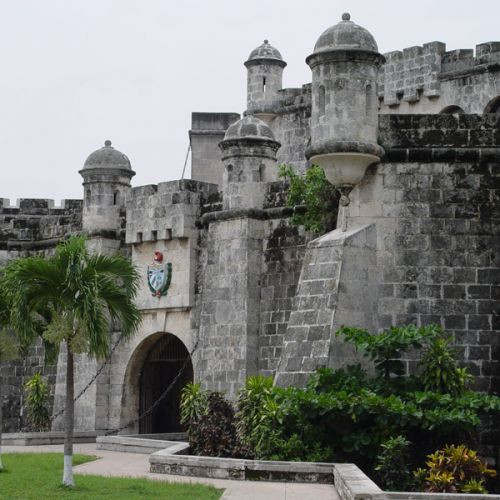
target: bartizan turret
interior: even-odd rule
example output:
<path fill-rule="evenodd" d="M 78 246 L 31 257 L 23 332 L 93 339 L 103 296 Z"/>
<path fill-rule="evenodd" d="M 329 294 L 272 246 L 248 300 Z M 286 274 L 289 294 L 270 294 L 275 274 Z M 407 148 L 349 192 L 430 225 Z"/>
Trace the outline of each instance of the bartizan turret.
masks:
<path fill-rule="evenodd" d="M 256 115 L 260 119 L 270 124 L 276 116 L 276 109 L 277 105 L 278 91 L 282 89 L 282 84 L 283 70 L 286 64 L 278 50 L 269 44 L 268 40 L 264 40 L 264 43 L 252 51 L 249 56 L 248 60 L 244 63 L 247 69 L 247 113 Z"/>
<path fill-rule="evenodd" d="M 135 174 L 127 156 L 114 148 L 109 140 L 105 140 L 105 146 L 90 154 L 79 172 L 83 178 L 84 194 L 82 224 L 84 232 L 91 238 L 96 238 L 119 242 L 122 229 L 126 201 L 131 189 L 130 181 Z"/>
<path fill-rule="evenodd" d="M 262 209 L 266 191 L 266 183 L 277 179 L 276 153 L 281 144 L 276 141 L 273 133 L 266 123 L 252 115 L 248 115 L 229 127 L 226 132 L 224 139 L 220 144 L 224 166 L 223 181 L 223 191 L 224 209 Z"/>
<path fill-rule="evenodd" d="M 365 29 L 351 21 L 349 13 L 342 15 L 342 21 L 326 30 L 319 38 L 312 53 L 306 60 L 312 71 L 312 96 L 311 143 L 306 152 L 307 157 L 311 163 L 321 166 L 330 182 L 339 187 L 351 188 L 360 181 L 369 165 L 378 162 L 385 152 L 377 143 L 378 129 L 377 79 L 379 69 L 385 58 L 380 54 L 373 36 Z"/>

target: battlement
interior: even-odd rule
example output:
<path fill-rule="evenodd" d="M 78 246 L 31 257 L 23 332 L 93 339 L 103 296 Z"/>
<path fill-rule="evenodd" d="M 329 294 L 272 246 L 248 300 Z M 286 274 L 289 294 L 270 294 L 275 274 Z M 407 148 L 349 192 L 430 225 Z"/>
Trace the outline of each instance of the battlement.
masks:
<path fill-rule="evenodd" d="M 149 241 L 167 240 L 192 236 L 196 221 L 203 209 L 208 205 L 220 202 L 217 185 L 195 180 L 178 180 L 136 187 L 132 189 L 131 196 L 127 203 L 127 214 L 126 243 L 136 244 Z"/>
<path fill-rule="evenodd" d="M 9 199 L 0 198 L 0 250 L 7 250 L 26 249 L 37 250 L 51 247 L 69 235 L 81 231 L 83 201 L 74 199 L 62 200 L 60 205 L 56 206 L 53 199 L 35 199 L 27 198 L 17 200 L 16 204 L 11 204 Z"/>
<path fill-rule="evenodd" d="M 378 90 L 380 102 L 389 107 L 398 106 L 402 101 L 415 103 L 426 97 L 431 99 L 440 97 L 442 93 L 441 81 L 463 77 L 467 73 L 475 74 L 493 70 L 500 71 L 500 42 L 487 42 L 477 45 L 474 53 L 473 49 L 458 49 L 446 52 L 446 45 L 438 40 L 423 45 L 410 47 L 384 54 L 386 58 L 386 64 L 380 69 Z"/>

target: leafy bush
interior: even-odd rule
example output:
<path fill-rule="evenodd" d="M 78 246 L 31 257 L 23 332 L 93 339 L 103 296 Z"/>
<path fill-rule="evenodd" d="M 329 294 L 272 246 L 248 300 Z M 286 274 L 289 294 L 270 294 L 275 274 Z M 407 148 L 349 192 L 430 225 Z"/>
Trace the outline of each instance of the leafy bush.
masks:
<path fill-rule="evenodd" d="M 180 406 L 181 414 L 181 423 L 189 427 L 192 424 L 196 424 L 199 420 L 207 411 L 207 392 L 202 390 L 200 383 L 189 383 L 182 389 Z"/>
<path fill-rule="evenodd" d="M 320 368 L 311 376 L 305 388 L 289 387 L 274 387 L 270 378 L 252 376 L 238 394 L 238 406 L 235 421 L 232 407 L 217 393 L 208 397 L 206 410 L 185 410 L 190 417 L 190 440 L 196 453 L 224 456 L 251 456 L 259 459 L 354 462 L 369 475 L 375 473 L 381 484 L 391 489 L 404 489 L 405 484 L 418 483 L 425 488 L 431 474 L 424 470 L 416 471 L 413 478 L 407 473 L 409 465 L 413 469 L 422 465 L 429 453 L 451 443 L 464 443 L 469 446 L 474 443 L 484 415 L 500 413 L 500 398 L 468 390 L 465 385 L 467 376 L 458 378 L 453 353 L 447 342 L 437 342 L 445 337 L 440 327 L 433 325 L 420 328 L 410 325 L 391 329 L 376 335 L 356 328 L 344 328 L 338 333 L 354 344 L 368 358 L 375 363 L 375 374 L 369 374 L 358 364 L 335 370 Z M 425 351 L 415 376 L 405 377 L 401 357 L 409 350 Z M 447 489 L 455 479 L 449 477 L 446 470 L 432 476 L 436 488 Z M 475 491 L 484 486 L 479 477 L 474 476 L 467 479 L 460 487 Z M 448 376 L 439 378 L 439 384 L 431 385 L 431 375 L 446 365 Z M 190 406 L 200 397 L 198 388 L 192 396 Z"/>
<path fill-rule="evenodd" d="M 271 397 L 273 386 L 273 378 L 258 375 L 247 378 L 245 385 L 238 394 L 237 406 L 238 410 L 236 414 L 237 422 L 237 428 L 240 439 L 248 445 L 251 450 L 258 450 L 262 444 L 262 440 L 266 435 L 265 428 L 269 414 L 271 401 Z M 270 435 L 265 438 L 269 439 Z"/>
<path fill-rule="evenodd" d="M 40 373 L 35 373 L 25 384 L 26 399 L 29 419 L 33 430 L 39 432 L 48 430 L 50 425 L 50 417 L 48 408 L 49 396 L 49 390 L 48 385 L 43 379 Z"/>
<path fill-rule="evenodd" d="M 322 168 L 318 166 L 310 166 L 303 175 L 297 174 L 291 166 L 287 165 L 281 165 L 279 171 L 279 176 L 288 180 L 290 184 L 287 201 L 287 205 L 291 207 L 301 206 L 305 207 L 305 213 L 295 213 L 292 218 L 292 223 L 299 225 L 304 225 L 305 229 L 320 233 L 335 226 L 337 208 L 339 196 L 336 188 L 327 180 Z"/>
<path fill-rule="evenodd" d="M 352 343 L 373 361 L 378 374 L 387 381 L 393 375 L 400 376 L 405 374 L 405 367 L 403 362 L 400 358 L 403 353 L 411 349 L 419 349 L 433 340 L 443 334 L 443 332 L 440 326 L 433 324 L 420 327 L 410 324 L 410 325 L 399 327 L 392 327 L 378 334 L 372 334 L 363 329 L 352 327 L 342 327 L 336 333 L 337 336 L 343 335 L 347 341 Z"/>
<path fill-rule="evenodd" d="M 426 462 L 427 468 L 427 476 L 425 479 L 426 491 L 433 492 L 453 493 L 457 492 L 470 493 L 487 493 L 486 489 L 484 485 L 487 477 L 494 477 L 497 473 L 493 470 L 488 468 L 486 464 L 482 462 L 478 456 L 476 451 L 469 449 L 464 445 L 450 445 L 429 455 Z"/>
<path fill-rule="evenodd" d="M 200 414 L 196 419 L 191 421 L 188 434 L 191 448 L 194 454 L 207 456 L 224 457 L 238 457 L 246 455 L 246 449 L 240 442 L 237 435 L 234 412 L 232 405 L 226 401 L 221 393 L 217 392 L 209 392 L 206 401 L 207 406 L 206 411 Z"/>
<path fill-rule="evenodd" d="M 400 435 L 391 438 L 381 445 L 382 450 L 377 457 L 375 469 L 375 477 L 378 483 L 383 489 L 391 491 L 406 491 L 414 484 L 409 466 L 409 447 L 411 443 Z"/>
<path fill-rule="evenodd" d="M 421 371 L 421 377 L 425 390 L 456 395 L 462 394 L 466 389 L 467 384 L 471 377 L 465 368 L 460 368 L 453 354 L 450 344 L 450 338 L 434 338 L 428 347 L 420 363 Z"/>

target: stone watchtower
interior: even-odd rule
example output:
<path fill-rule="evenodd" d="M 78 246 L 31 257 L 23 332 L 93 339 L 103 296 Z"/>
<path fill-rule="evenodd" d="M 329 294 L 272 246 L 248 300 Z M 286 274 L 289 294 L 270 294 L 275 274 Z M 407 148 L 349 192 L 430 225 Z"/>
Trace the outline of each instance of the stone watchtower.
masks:
<path fill-rule="evenodd" d="M 312 71 L 312 93 L 311 144 L 306 151 L 306 155 L 312 164 L 317 164 L 323 168 L 328 179 L 337 187 L 352 186 L 361 180 L 368 165 L 379 161 L 384 151 L 377 143 L 378 131 L 377 78 L 379 66 L 384 62 L 384 57 L 378 53 L 377 45 L 373 37 L 367 30 L 351 21 L 349 13 L 342 15 L 342 21 L 324 31 L 316 43 L 313 53 L 306 60 Z"/>
<path fill-rule="evenodd" d="M 130 182 L 135 173 L 132 169 L 128 157 L 111 146 L 111 141 L 107 140 L 102 148 L 90 154 L 79 173 L 83 176 L 84 193 L 82 222 L 83 230 L 88 236 L 91 242 L 96 243 L 91 245 L 100 251 L 115 250 L 119 249 L 126 200 L 129 195 L 131 187 Z"/>
<path fill-rule="evenodd" d="M 276 153 L 280 145 L 275 139 L 271 129 L 261 120 L 253 116 L 246 116 L 229 127 L 223 140 L 220 144 L 224 164 L 223 185 L 223 197 L 224 209 L 262 209 L 266 190 L 266 182 L 277 180 Z"/>
<path fill-rule="evenodd" d="M 276 101 L 278 91 L 282 89 L 282 80 L 283 70 L 286 64 L 278 50 L 269 44 L 268 40 L 264 40 L 263 44 L 252 51 L 247 61 L 244 63 L 247 69 L 247 111 L 268 123 L 269 123 L 276 117 Z"/>
<path fill-rule="evenodd" d="M 263 255 L 263 241 L 266 230 L 264 203 L 267 178 L 273 178 L 276 167 L 276 152 L 280 146 L 269 127 L 255 116 L 246 116 L 229 127 L 220 146 L 225 167 L 223 187 L 224 210 L 206 214 L 203 219 L 208 228 L 206 240 L 208 263 L 204 271 L 200 323 L 201 359 L 199 377 L 204 387 L 225 392 L 233 398 L 248 376 L 258 373 L 258 356 L 260 323 L 261 279 Z"/>

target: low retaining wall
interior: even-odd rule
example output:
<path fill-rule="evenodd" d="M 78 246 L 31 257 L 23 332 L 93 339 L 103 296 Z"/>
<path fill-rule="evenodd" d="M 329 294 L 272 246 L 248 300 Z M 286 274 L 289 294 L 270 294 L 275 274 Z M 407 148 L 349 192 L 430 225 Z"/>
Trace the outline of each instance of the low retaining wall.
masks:
<path fill-rule="evenodd" d="M 176 449 L 178 453 L 189 449 L 189 444 L 183 442 L 179 443 L 177 439 L 185 436 L 180 433 L 176 434 L 148 435 L 129 435 L 107 436 L 99 436 L 96 441 L 97 445 L 97 449 L 113 451 L 150 454 L 166 449 Z"/>
<path fill-rule="evenodd" d="M 149 459 L 150 465 L 150 472 L 177 475 L 239 480 L 254 480 L 334 484 L 338 494 L 341 500 L 500 500 L 500 495 L 420 493 L 404 492 L 386 492 L 381 489 L 354 464 L 344 464 L 303 462 L 265 461 L 185 455 L 180 454 L 188 448 L 188 443 L 178 443 L 170 447 L 152 454 Z"/>
<path fill-rule="evenodd" d="M 335 464 L 334 471 L 335 483 L 335 487 L 341 500 L 500 500 L 500 495 L 468 494 L 453 494 L 418 492 L 385 492 L 382 490 L 354 464 Z"/>
<path fill-rule="evenodd" d="M 387 500 L 387 494 L 382 490 L 367 476 L 354 464 L 335 464 L 334 471 L 334 485 L 341 500 L 369 500 L 373 499 L 382 500 Z"/>
<path fill-rule="evenodd" d="M 500 500 L 500 495 L 484 494 L 463 494 L 441 493 L 422 493 L 400 492 L 389 492 L 387 495 L 388 500 Z"/>
<path fill-rule="evenodd" d="M 183 451 L 178 448 L 173 447 L 154 453 L 150 457 L 150 471 L 156 473 L 224 479 L 300 482 L 333 483 L 333 472 L 334 464 L 328 463 L 286 462 L 252 460 L 182 455 L 175 454 Z"/>
<path fill-rule="evenodd" d="M 1 444 L 5 446 L 10 445 L 24 446 L 45 445 L 64 444 L 64 432 L 54 432 L 40 432 L 18 433 L 3 433 L 2 435 Z M 99 434 L 95 432 L 78 432 L 74 432 L 74 443 L 94 443 Z"/>

